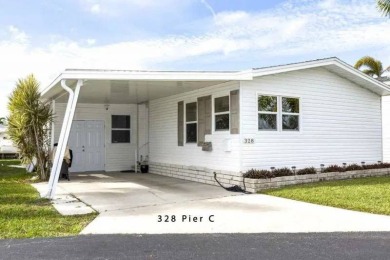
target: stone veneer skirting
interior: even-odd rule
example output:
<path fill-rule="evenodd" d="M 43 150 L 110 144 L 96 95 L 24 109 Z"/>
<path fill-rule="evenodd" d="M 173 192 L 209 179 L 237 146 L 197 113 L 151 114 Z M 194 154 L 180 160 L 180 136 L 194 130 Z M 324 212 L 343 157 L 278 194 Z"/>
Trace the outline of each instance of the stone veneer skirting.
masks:
<path fill-rule="evenodd" d="M 382 176 L 390 175 L 390 168 L 384 168 L 382 169 L 373 169 L 361 170 L 342 172 L 335 172 L 323 173 L 304 175 L 300 175 L 279 177 L 268 179 L 253 179 L 245 178 L 246 190 L 250 192 L 256 192 L 267 189 L 273 188 L 277 188 L 290 185 L 316 182 L 328 180 L 337 180 L 355 178 L 365 177 Z"/>
<path fill-rule="evenodd" d="M 337 172 L 321 173 L 305 175 L 286 176 L 267 179 L 255 179 L 245 178 L 245 190 L 254 193 L 263 190 L 273 188 L 278 188 L 289 185 L 309 183 L 330 180 L 337 180 L 354 178 L 378 176 L 390 176 L 390 168 L 385 168 L 383 169 L 372 169 L 343 172 Z M 203 167 L 178 165 L 174 164 L 156 163 L 151 162 L 149 166 L 149 171 L 152 173 L 187 180 L 219 186 L 214 179 L 214 172 L 216 172 L 218 181 L 226 187 L 237 185 L 244 188 L 242 173 L 237 172 L 217 170 Z"/>
<path fill-rule="evenodd" d="M 245 178 L 245 188 L 243 180 L 242 173 L 236 172 L 216 170 L 204 167 L 190 166 L 162 163 L 155 163 L 151 162 L 149 165 L 149 171 L 152 173 L 176 178 L 219 186 L 217 182 L 214 179 L 214 172 L 216 172 L 218 181 L 226 187 L 237 185 L 249 192 L 257 192 L 263 190 L 277 188 L 290 185 L 307 183 L 331 180 L 338 180 L 356 178 L 365 177 L 390 175 L 390 168 L 339 172 L 332 172 L 312 174 L 277 177 L 269 179 L 253 179 Z"/>
<path fill-rule="evenodd" d="M 243 182 L 242 173 L 230 171 L 226 171 L 207 168 L 203 167 L 193 166 L 188 166 L 172 164 L 151 162 L 149 164 L 149 172 L 156 174 L 187 180 L 208 184 L 213 185 L 218 185 L 214 178 L 214 172 L 218 173 L 217 174 L 217 178 L 220 183 L 226 187 L 230 187 L 236 185 L 242 186 Z"/>

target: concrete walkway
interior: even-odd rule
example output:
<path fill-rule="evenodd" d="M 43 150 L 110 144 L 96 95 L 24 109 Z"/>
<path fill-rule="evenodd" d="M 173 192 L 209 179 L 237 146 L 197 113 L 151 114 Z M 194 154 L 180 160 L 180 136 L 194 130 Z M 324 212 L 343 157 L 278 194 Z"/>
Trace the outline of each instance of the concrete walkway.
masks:
<path fill-rule="evenodd" d="M 93 174 L 80 174 L 71 177 L 71 182 L 60 182 L 60 188 L 82 200 L 101 214 L 83 230 L 82 234 L 106 234 L 129 233 L 157 234 L 168 233 L 251 233 L 274 232 L 327 232 L 368 231 L 390 231 L 390 217 L 346 210 L 312 204 L 258 194 L 244 195 L 240 193 L 228 192 L 218 187 L 151 174 L 117 173 L 97 173 Z"/>
<path fill-rule="evenodd" d="M 52 203 L 55 209 L 62 215 L 68 216 L 71 215 L 82 215 L 97 212 L 88 205 L 81 201 L 75 196 L 58 186 L 55 197 L 52 199 Z M 48 185 L 45 181 L 40 183 L 33 183 L 32 186 L 39 192 L 41 197 L 46 197 Z"/>

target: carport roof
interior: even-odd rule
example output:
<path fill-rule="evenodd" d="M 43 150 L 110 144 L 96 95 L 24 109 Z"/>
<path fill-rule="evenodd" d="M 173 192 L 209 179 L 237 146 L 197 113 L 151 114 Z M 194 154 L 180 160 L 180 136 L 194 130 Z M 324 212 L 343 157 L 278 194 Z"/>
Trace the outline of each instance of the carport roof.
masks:
<path fill-rule="evenodd" d="M 59 75 L 49 86 L 42 90 L 42 99 L 47 100 L 57 99 L 60 103 L 67 100 L 63 97 L 64 91 L 60 85 L 61 80 L 67 80 L 67 85 L 74 86 L 77 80 L 81 79 L 85 82 L 81 92 L 79 102 L 92 103 L 115 103 L 120 104 L 137 103 L 194 90 L 230 81 L 245 81 L 264 76 L 287 72 L 313 68 L 323 68 L 379 95 L 390 95 L 390 88 L 385 84 L 363 73 L 337 58 L 328 58 L 284 65 L 259 68 L 241 71 L 152 71 L 134 70 L 68 69 Z"/>

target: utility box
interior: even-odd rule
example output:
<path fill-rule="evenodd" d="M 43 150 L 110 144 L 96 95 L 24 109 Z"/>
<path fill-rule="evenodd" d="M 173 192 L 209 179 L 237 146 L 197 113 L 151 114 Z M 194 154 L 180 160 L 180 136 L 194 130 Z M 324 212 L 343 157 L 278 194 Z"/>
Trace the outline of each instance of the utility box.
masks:
<path fill-rule="evenodd" d="M 203 142 L 202 147 L 202 151 L 212 151 L 212 142 Z"/>

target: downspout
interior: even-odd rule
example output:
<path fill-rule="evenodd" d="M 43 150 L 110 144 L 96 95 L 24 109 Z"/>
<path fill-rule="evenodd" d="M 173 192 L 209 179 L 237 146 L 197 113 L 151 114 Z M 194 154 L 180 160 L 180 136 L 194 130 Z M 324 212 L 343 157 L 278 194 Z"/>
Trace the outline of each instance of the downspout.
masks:
<path fill-rule="evenodd" d="M 139 144 L 139 105 L 137 102 L 137 107 L 136 112 L 137 116 L 136 121 L 137 128 L 136 139 L 136 147 L 137 145 L 136 153 L 135 158 L 136 156 L 135 167 L 135 173 L 139 172 L 138 171 L 138 166 L 137 161 L 140 160 L 140 156 L 139 153 L 140 149 Z"/>
<path fill-rule="evenodd" d="M 51 124 L 51 147 L 54 147 L 55 139 L 55 124 L 54 119 Z M 56 113 L 55 100 L 53 100 L 51 101 L 52 109 L 52 113 L 54 114 Z"/>
<path fill-rule="evenodd" d="M 55 194 L 58 181 L 65 152 L 73 119 L 81 86 L 83 85 L 83 80 L 78 80 L 76 87 L 74 91 L 66 85 L 66 80 L 61 80 L 61 87 L 69 93 L 69 96 L 67 105 L 61 130 L 57 148 L 55 156 L 53 160 L 53 165 L 51 170 L 50 177 L 48 185 L 48 192 L 46 197 L 53 198 Z"/>

